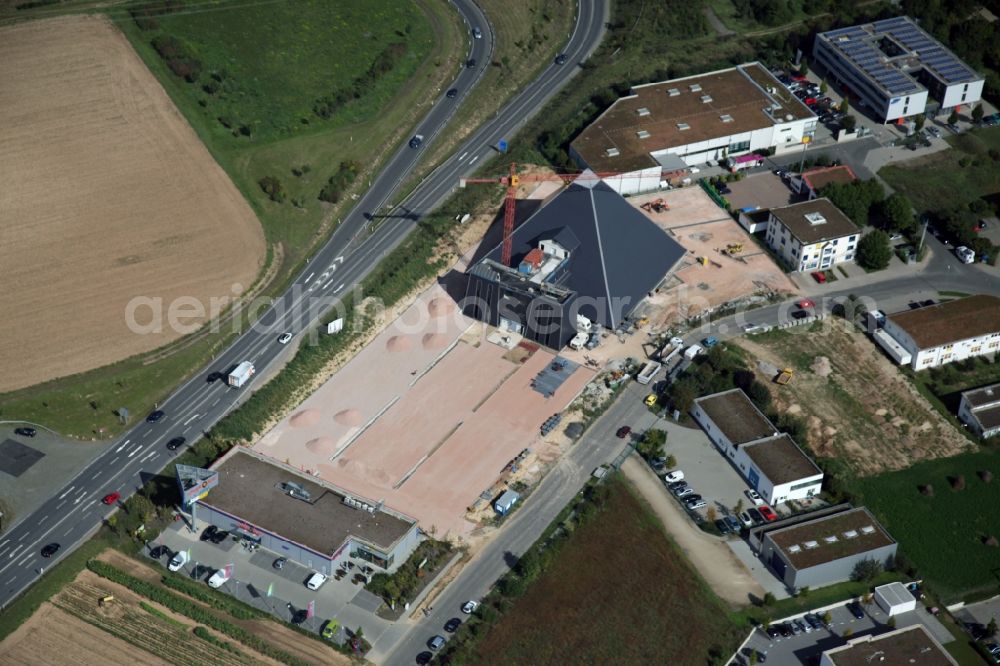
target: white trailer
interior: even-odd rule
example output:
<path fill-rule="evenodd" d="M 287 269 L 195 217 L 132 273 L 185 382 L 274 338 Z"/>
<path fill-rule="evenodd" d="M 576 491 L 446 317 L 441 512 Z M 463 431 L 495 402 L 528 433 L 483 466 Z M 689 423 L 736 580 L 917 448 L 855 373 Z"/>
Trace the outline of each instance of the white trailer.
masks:
<path fill-rule="evenodd" d="M 232 387 L 239 388 L 243 386 L 255 373 L 255 368 L 252 362 L 248 361 L 242 361 L 229 375 L 227 381 L 228 385 Z"/>
<path fill-rule="evenodd" d="M 694 344 L 689 347 L 684 353 L 684 357 L 689 360 L 693 360 L 696 356 L 702 353 L 703 349 L 700 345 Z"/>
<path fill-rule="evenodd" d="M 641 384 L 646 385 L 650 383 L 662 367 L 661 363 L 654 361 L 648 361 L 646 364 L 637 375 L 637 381 Z"/>

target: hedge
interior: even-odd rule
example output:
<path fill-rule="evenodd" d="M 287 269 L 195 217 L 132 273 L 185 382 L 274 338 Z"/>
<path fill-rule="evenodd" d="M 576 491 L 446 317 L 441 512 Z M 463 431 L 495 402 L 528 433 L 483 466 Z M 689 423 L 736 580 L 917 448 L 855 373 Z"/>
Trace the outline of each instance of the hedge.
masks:
<path fill-rule="evenodd" d="M 227 641 L 219 639 L 214 635 L 205 627 L 199 625 L 194 628 L 193 633 L 198 637 L 210 643 L 235 654 L 243 654 L 234 645 Z"/>
<path fill-rule="evenodd" d="M 238 619 L 261 619 L 269 617 L 266 613 L 242 603 L 223 594 L 214 592 L 202 584 L 174 575 L 163 575 L 161 579 L 163 585 L 209 605 L 214 608 L 224 611 Z"/>

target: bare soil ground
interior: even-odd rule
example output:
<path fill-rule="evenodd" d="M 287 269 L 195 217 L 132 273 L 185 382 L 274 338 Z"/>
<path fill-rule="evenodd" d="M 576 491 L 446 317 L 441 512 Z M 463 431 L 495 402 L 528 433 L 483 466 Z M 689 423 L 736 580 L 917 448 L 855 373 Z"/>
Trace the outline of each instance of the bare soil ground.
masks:
<path fill-rule="evenodd" d="M 256 216 L 117 29 L 104 16 L 80 15 L 17 24 L 0 29 L 0 61 L 5 64 L 4 84 L 0 90 L 0 142 L 5 148 L 0 166 L 0 207 L 4 212 L 4 233 L 0 251 L 4 289 L 0 291 L 0 306 L 7 320 L 0 330 L 0 391 L 7 391 L 105 365 L 161 346 L 185 333 L 169 325 L 167 307 L 182 297 L 210 312 L 212 298 L 231 298 L 234 284 L 247 288 L 255 279 L 265 257 L 265 241 Z M 127 304 L 136 296 L 162 299 L 162 331 L 137 335 L 126 324 Z M 135 319 L 144 324 L 152 319 L 149 308 L 139 310 Z M 205 322 L 205 314 L 179 320 L 184 325 Z"/>
<path fill-rule="evenodd" d="M 764 373 L 757 367 L 759 378 L 770 388 L 777 411 L 799 415 L 806 420 L 809 432 L 808 443 L 817 456 L 840 458 L 861 476 L 906 468 L 919 461 L 952 456 L 970 449 L 971 443 L 942 418 L 868 339 L 839 320 L 827 320 L 821 331 L 790 329 L 736 342 L 759 360 L 774 366 Z M 790 383 L 784 388 L 772 383 L 772 368 L 792 367 L 795 373 Z"/>

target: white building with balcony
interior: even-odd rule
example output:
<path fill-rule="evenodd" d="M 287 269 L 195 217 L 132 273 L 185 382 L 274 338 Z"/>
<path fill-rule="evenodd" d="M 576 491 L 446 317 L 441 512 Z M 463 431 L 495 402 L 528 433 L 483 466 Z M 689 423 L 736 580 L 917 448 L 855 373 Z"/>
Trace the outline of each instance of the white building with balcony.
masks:
<path fill-rule="evenodd" d="M 766 233 L 766 242 L 794 271 L 827 270 L 836 264 L 854 260 L 861 230 L 825 197 L 771 210 Z"/>

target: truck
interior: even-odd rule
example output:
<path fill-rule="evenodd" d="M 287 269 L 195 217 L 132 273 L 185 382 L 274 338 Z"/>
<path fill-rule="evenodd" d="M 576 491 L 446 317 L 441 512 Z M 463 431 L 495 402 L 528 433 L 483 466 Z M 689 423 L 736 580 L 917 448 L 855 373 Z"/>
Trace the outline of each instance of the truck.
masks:
<path fill-rule="evenodd" d="M 687 348 L 684 353 L 684 357 L 689 360 L 693 360 L 696 356 L 702 353 L 703 349 L 700 345 L 694 344 Z"/>
<path fill-rule="evenodd" d="M 785 385 L 789 383 L 792 378 L 794 374 L 794 370 L 790 368 L 782 369 L 775 379 L 775 383 L 781 385 Z"/>
<path fill-rule="evenodd" d="M 661 363 L 654 361 L 648 361 L 640 371 L 637 376 L 637 381 L 641 384 L 645 385 L 649 384 L 662 367 Z"/>
<path fill-rule="evenodd" d="M 248 361 L 243 361 L 232 370 L 228 376 L 227 381 L 228 385 L 232 387 L 239 388 L 243 386 L 255 373 L 255 368 L 252 362 Z"/>
<path fill-rule="evenodd" d="M 573 350 L 580 350 L 586 345 L 590 338 L 589 332 L 580 331 L 570 340 L 569 345 Z"/>

